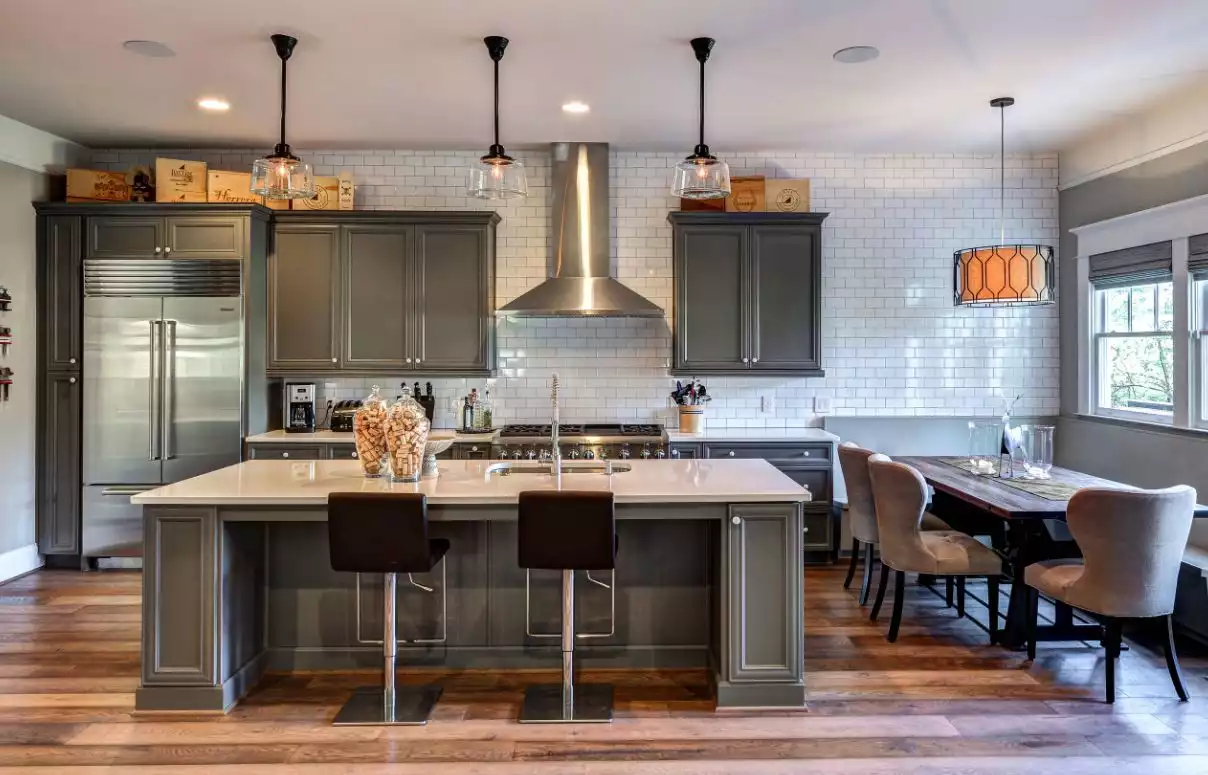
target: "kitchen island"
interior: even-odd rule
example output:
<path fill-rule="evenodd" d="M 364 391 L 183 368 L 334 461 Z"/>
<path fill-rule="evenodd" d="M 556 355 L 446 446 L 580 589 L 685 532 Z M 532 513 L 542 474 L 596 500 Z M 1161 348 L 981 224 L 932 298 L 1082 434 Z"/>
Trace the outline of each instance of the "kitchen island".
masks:
<path fill-rule="evenodd" d="M 381 664 L 381 647 L 370 641 L 380 631 L 381 579 L 330 570 L 325 521 L 328 494 L 335 492 L 393 491 L 426 493 L 433 536 L 452 542 L 443 566 L 413 580 L 433 590 L 398 581 L 399 662 L 401 667 L 520 669 L 557 666 L 560 656 L 556 638 L 533 638 L 530 633 L 557 633 L 561 608 L 557 572 L 533 572 L 529 625 L 526 621 L 526 578 L 516 559 L 516 505 L 520 491 L 539 489 L 604 490 L 616 495 L 619 545 L 616 575 L 592 574 L 597 581 L 614 582 L 615 594 L 601 584 L 579 583 L 575 630 L 599 635 L 576 648 L 580 664 L 590 667 L 710 667 L 719 706 L 800 706 L 803 702 L 803 533 L 827 515 L 802 513 L 811 493 L 761 459 L 733 460 L 563 461 L 563 473 L 554 476 L 548 464 L 462 460 L 440 461 L 440 477 L 409 485 L 363 478 L 357 461 L 252 460 L 138 495 L 132 501 L 143 507 L 144 539 L 142 674 L 135 705 L 141 710 L 224 711 L 233 706 L 268 671 L 366 668 Z"/>

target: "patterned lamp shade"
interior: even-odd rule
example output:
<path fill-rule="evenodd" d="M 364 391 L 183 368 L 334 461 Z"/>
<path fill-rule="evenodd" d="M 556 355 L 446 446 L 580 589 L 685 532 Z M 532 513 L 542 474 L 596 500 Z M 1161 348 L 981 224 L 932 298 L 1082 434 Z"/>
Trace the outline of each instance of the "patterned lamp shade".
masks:
<path fill-rule="evenodd" d="M 1055 275 L 1054 252 L 1051 246 L 1030 244 L 1024 245 L 1017 244 L 973 248 L 955 252 L 955 305 L 960 306 L 987 304 L 1046 304 L 1055 301 Z"/>

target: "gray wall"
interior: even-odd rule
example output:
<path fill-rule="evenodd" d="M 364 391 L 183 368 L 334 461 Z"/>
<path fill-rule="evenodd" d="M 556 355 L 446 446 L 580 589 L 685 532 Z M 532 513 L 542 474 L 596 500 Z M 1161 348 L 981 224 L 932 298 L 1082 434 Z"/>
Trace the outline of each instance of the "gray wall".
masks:
<path fill-rule="evenodd" d="M 8 288 L 13 298 L 12 311 L 0 314 L 0 325 L 14 329 L 15 341 L 6 357 L 0 357 L 0 365 L 12 368 L 15 375 L 9 403 L 0 403 L 0 497 L 4 501 L 0 513 L 0 554 L 35 542 L 35 386 L 36 382 L 35 291 L 35 218 L 30 202 L 48 198 L 49 176 L 0 162 L 0 286 Z"/>
<path fill-rule="evenodd" d="M 1097 418 L 1077 418 L 1078 339 L 1076 307 L 1071 303 L 1062 303 L 1060 311 L 1062 416 L 1056 436 L 1058 464 L 1142 487 L 1161 487 L 1184 483 L 1198 488 L 1201 503 L 1208 499 L 1208 435 L 1140 427 Z M 1076 254 L 1076 240 L 1069 230 L 1075 227 L 1193 197 L 1208 194 L 1208 143 L 1203 143 L 1061 192 L 1059 201 L 1060 235 L 1060 292 L 1064 300 L 1072 300 L 1078 292 L 1073 258 Z M 1193 530 L 1192 543 L 1208 547 L 1208 524 L 1198 524 Z"/>

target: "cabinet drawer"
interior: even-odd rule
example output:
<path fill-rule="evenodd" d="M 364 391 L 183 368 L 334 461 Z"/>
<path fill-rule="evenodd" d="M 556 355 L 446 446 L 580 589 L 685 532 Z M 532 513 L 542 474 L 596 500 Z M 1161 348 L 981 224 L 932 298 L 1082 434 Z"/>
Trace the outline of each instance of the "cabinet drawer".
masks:
<path fill-rule="evenodd" d="M 705 444 L 705 456 L 709 458 L 762 459 L 770 461 L 792 461 L 796 463 L 808 463 L 829 464 L 831 457 L 831 445 L 827 443 L 735 443 L 731 444 Z"/>
<path fill-rule="evenodd" d="M 318 460 L 323 458 L 321 447 L 316 446 L 291 445 L 256 445 L 249 447 L 249 458 L 257 460 Z"/>
<path fill-rule="evenodd" d="M 833 539 L 832 532 L 833 522 L 829 510 L 815 511 L 806 510 L 803 515 L 803 547 L 806 551 L 831 550 L 833 546 Z"/>
<path fill-rule="evenodd" d="M 689 444 L 672 444 L 670 454 L 671 458 L 676 459 L 695 459 L 701 457 L 701 447 L 697 444 L 687 443 Z"/>
<path fill-rule="evenodd" d="M 333 444 L 328 446 L 328 450 L 329 458 L 333 460 L 341 460 L 358 459 L 358 456 L 355 444 Z"/>
<path fill-rule="evenodd" d="M 776 466 L 779 470 L 794 481 L 808 488 L 811 494 L 813 503 L 830 503 L 832 496 L 831 489 L 832 475 L 831 468 L 786 466 Z"/>
<path fill-rule="evenodd" d="M 491 445 L 488 443 L 458 443 L 453 446 L 454 453 L 453 458 L 458 459 L 466 460 L 479 459 L 486 460 L 491 458 Z"/>

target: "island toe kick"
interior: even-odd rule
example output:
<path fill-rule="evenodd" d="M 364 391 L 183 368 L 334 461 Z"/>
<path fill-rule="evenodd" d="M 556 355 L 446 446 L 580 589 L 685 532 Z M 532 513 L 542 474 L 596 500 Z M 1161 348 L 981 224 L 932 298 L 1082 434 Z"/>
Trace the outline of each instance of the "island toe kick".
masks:
<path fill-rule="evenodd" d="M 139 711 L 228 711 L 267 671 L 368 669 L 381 665 L 381 578 L 332 572 L 328 559 L 325 507 L 149 506 L 145 506 L 142 674 L 135 705 Z M 576 588 L 576 659 L 583 668 L 710 667 L 719 707 L 800 706 L 804 703 L 802 503 L 782 503 L 623 504 L 617 507 L 619 548 L 616 573 L 580 574 Z M 539 636 L 560 632 L 559 573 L 534 571 L 529 599 L 516 552 L 516 505 L 430 507 L 432 536 L 450 540 L 450 552 L 430 574 L 398 577 L 398 669 L 449 668 L 524 669 L 559 667 L 558 640 Z"/>

